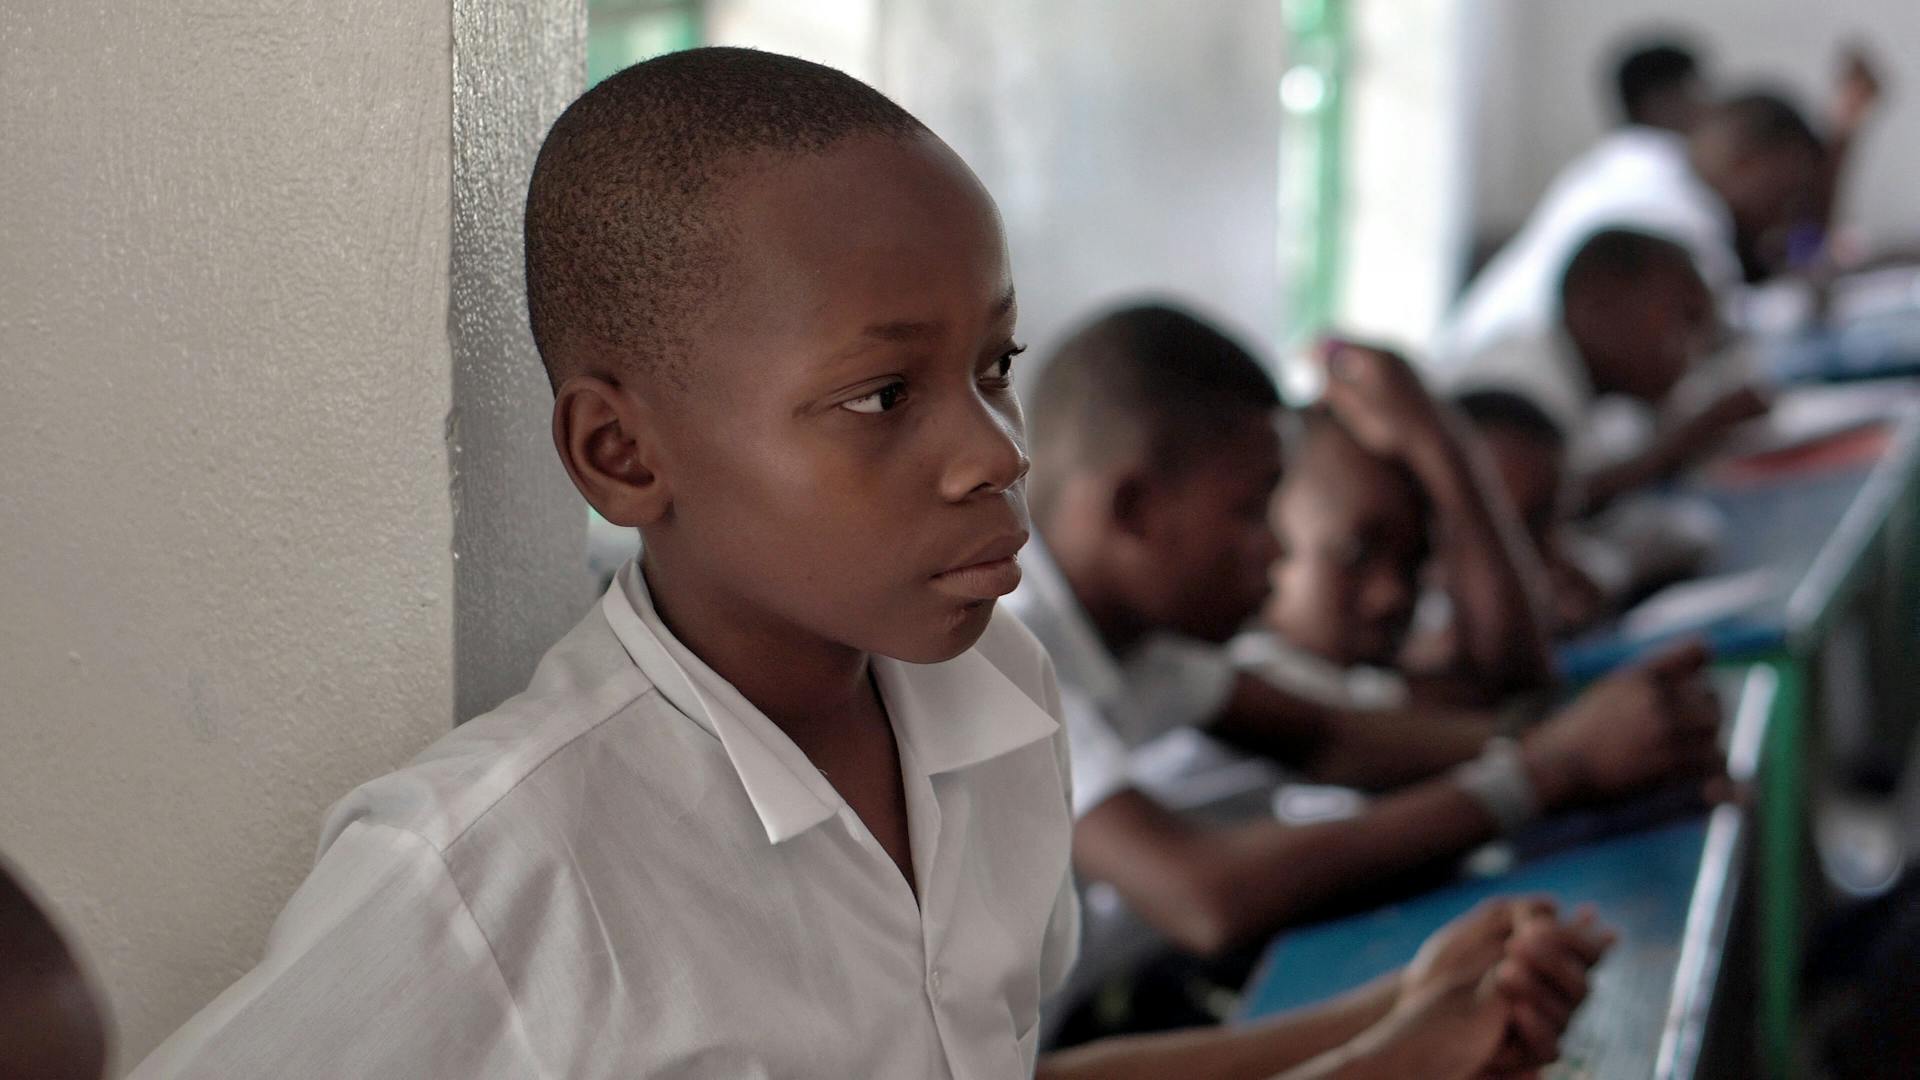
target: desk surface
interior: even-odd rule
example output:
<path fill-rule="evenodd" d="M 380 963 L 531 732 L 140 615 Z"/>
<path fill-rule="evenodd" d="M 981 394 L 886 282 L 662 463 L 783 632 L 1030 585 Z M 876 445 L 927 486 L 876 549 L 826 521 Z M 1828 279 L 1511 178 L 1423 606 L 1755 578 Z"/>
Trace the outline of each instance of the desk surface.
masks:
<path fill-rule="evenodd" d="M 1595 677 L 1667 640 L 1690 634 L 1703 634 L 1723 658 L 1751 658 L 1789 646 L 1818 631 L 1853 574 L 1865 550 L 1909 492 L 1920 469 L 1920 414 L 1911 414 L 1890 428 L 1885 448 L 1870 464 L 1817 462 L 1763 477 L 1693 481 L 1682 490 L 1712 506 L 1726 522 L 1722 541 L 1702 571 L 1709 578 L 1761 572 L 1750 601 L 1731 613 L 1651 631 L 1629 632 L 1617 621 L 1561 645 L 1557 658 L 1563 674 L 1576 681 Z"/>
<path fill-rule="evenodd" d="M 1621 941 L 1594 974 L 1592 996 L 1570 1031 L 1558 1075 L 1588 1077 L 1686 1077 L 1692 1074 L 1719 969 L 1719 959 L 1737 885 L 1743 825 L 1741 812 L 1726 806 L 1518 861 L 1502 873 L 1466 876 L 1454 885 L 1371 911 L 1285 933 L 1270 945 L 1242 1001 L 1240 1020 L 1257 1019 L 1331 997 L 1405 964 L 1431 932 L 1484 899 L 1499 895 L 1546 894 L 1570 907 L 1590 902 L 1621 935 Z M 1736 775 L 1752 775 L 1772 702 L 1772 672 L 1761 667 L 1745 675 L 1734 712 L 1729 765 Z"/>

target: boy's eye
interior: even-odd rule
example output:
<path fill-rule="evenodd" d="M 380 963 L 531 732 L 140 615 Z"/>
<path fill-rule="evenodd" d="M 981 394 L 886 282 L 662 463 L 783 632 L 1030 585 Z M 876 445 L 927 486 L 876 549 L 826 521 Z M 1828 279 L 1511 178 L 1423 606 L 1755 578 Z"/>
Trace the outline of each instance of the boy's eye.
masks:
<path fill-rule="evenodd" d="M 896 381 L 887 384 L 874 392 L 843 403 L 841 407 L 853 412 L 863 414 L 878 414 L 892 410 L 904 399 L 907 387 L 904 381 Z"/>
<path fill-rule="evenodd" d="M 1009 349 L 996 359 L 987 380 L 997 385 L 1006 384 L 1009 380 L 1014 358 L 1026 351 L 1026 346 L 1020 345 Z"/>

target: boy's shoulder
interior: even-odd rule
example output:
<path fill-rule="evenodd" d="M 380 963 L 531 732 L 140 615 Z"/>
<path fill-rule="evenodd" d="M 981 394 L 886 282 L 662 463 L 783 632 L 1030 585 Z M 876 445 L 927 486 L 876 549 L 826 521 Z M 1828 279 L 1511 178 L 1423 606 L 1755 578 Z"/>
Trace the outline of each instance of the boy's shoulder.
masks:
<path fill-rule="evenodd" d="M 618 785 L 624 803 L 645 790 L 642 802 L 680 822 L 698 820 L 685 812 L 716 768 L 724 768 L 725 752 L 713 734 L 680 713 L 640 668 L 597 606 L 541 660 L 527 689 L 491 711 L 456 728 L 399 769 L 362 784 L 331 808 L 321 833 L 321 853 L 353 823 L 394 828 L 415 835 L 444 856 L 468 834 L 549 826 L 531 821 L 503 822 L 535 812 L 563 821 L 574 816 L 558 808 L 593 801 L 601 785 Z M 1057 712 L 1058 695 L 1050 657 L 1035 636 L 1002 605 L 973 650 L 1030 699 L 1050 713 Z"/>
<path fill-rule="evenodd" d="M 394 828 L 416 835 L 443 855 L 477 824 L 523 789 L 543 784 L 545 774 L 567 767 L 574 757 L 590 753 L 599 734 L 610 725 L 619 727 L 623 738 L 671 737 L 672 724 L 654 713 L 670 710 L 646 675 L 630 659 L 597 605 L 543 657 L 526 689 L 490 711 L 453 729 L 401 768 L 360 785 L 332 807 L 323 826 L 320 849 L 323 853 L 342 831 L 355 822 Z M 633 760 L 645 763 L 655 757 L 641 752 Z"/>

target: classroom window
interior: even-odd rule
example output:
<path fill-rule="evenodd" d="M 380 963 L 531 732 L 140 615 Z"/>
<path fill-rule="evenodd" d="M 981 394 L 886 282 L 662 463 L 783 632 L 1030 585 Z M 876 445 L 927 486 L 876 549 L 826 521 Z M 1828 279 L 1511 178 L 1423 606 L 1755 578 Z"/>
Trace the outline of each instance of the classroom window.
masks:
<path fill-rule="evenodd" d="M 703 4 L 696 0 L 590 0 L 588 7 L 587 80 L 590 86 L 627 66 L 664 53 L 690 48 L 702 42 Z"/>

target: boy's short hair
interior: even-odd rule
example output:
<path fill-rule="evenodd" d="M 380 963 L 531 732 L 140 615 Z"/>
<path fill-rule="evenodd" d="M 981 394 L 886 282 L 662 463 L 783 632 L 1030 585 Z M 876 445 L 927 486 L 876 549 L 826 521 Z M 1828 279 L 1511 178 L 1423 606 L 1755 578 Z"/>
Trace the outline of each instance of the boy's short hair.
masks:
<path fill-rule="evenodd" d="M 1751 152 L 1785 148 L 1820 156 L 1825 154 L 1825 141 L 1785 93 L 1760 88 L 1729 97 L 1710 110 L 1702 126 L 1723 130 L 1734 145 Z"/>
<path fill-rule="evenodd" d="M 1563 307 L 1570 306 L 1602 289 L 1619 289 L 1651 276 L 1671 273 L 1698 276 L 1698 271 L 1688 250 L 1672 240 L 1634 229 L 1608 228 L 1594 233 L 1575 251 L 1562 276 L 1559 293 Z"/>
<path fill-rule="evenodd" d="M 690 345 L 703 312 L 728 288 L 736 243 L 728 218 L 727 187 L 757 156 L 817 154 L 850 135 L 871 134 L 907 138 L 927 132 L 918 120 L 876 90 L 837 70 L 791 57 L 742 48 L 708 47 L 663 55 L 625 69 L 591 88 L 560 115 L 542 145 L 530 183 L 524 219 L 526 284 L 532 333 L 552 384 L 597 363 L 664 377 L 672 386 L 687 386 Z"/>
<path fill-rule="evenodd" d="M 1485 389 L 1468 391 L 1453 397 L 1453 406 L 1477 429 L 1510 431 L 1557 451 L 1566 446 L 1566 432 L 1535 402 L 1520 394 L 1505 390 Z"/>
<path fill-rule="evenodd" d="M 1080 326 L 1057 347 L 1037 375 L 1028 402 L 1034 469 L 1028 496 L 1043 514 L 1055 481 L 1065 472 L 1108 464 L 1127 455 L 1145 454 L 1157 468 L 1176 471 L 1200 456 L 1222 430 L 1221 415 L 1230 408 L 1277 409 L 1281 400 L 1272 378 L 1247 348 L 1185 309 L 1163 302 L 1133 304 L 1111 310 Z"/>
<path fill-rule="evenodd" d="M 1687 44 L 1670 39 L 1641 42 L 1625 53 L 1616 66 L 1614 77 L 1619 106 L 1624 117 L 1631 123 L 1647 123 L 1649 100 L 1699 76 L 1699 63 L 1694 52 Z"/>

